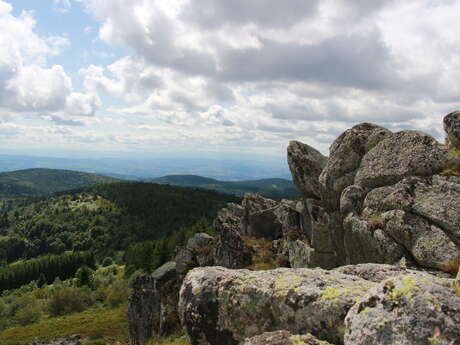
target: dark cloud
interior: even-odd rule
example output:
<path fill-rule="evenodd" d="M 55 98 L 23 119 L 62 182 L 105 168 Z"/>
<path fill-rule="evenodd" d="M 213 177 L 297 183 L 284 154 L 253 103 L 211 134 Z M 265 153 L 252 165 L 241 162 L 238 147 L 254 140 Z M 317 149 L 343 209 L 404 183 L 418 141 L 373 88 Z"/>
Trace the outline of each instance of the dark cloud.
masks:
<path fill-rule="evenodd" d="M 269 40 L 264 40 L 261 49 L 228 50 L 223 54 L 221 63 L 223 71 L 218 74 L 219 80 L 244 81 L 295 81 L 316 82 L 351 87 L 370 89 L 379 89 L 387 87 L 394 83 L 397 76 L 392 69 L 392 63 L 388 48 L 380 39 L 380 35 L 376 30 L 367 33 L 348 35 L 342 35 L 310 45 L 302 45 L 294 43 L 280 43 Z"/>
<path fill-rule="evenodd" d="M 183 13 L 183 18 L 189 22 L 195 23 L 205 29 L 214 29 L 217 27 L 229 24 L 234 25 L 240 25 L 249 23 L 253 23 L 265 27 L 281 27 L 285 28 L 296 24 L 301 20 L 307 17 L 311 17 L 317 13 L 319 0 L 291 0 L 287 1 L 273 0 L 200 0 L 199 4 L 194 1 L 189 2 Z"/>

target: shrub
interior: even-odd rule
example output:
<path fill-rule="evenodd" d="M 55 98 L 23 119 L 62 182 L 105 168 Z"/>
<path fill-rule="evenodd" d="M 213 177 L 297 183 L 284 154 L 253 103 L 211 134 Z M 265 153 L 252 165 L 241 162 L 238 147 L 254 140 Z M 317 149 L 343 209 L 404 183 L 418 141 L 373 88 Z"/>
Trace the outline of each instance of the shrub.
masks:
<path fill-rule="evenodd" d="M 110 257 L 106 257 L 102 262 L 102 266 L 105 267 L 107 267 L 113 265 L 113 263 L 114 263 L 112 258 Z"/>
<path fill-rule="evenodd" d="M 87 288 L 64 287 L 55 291 L 51 296 L 48 303 L 48 309 L 51 316 L 59 316 L 83 311 L 95 303 L 95 297 L 91 290 Z"/>
<path fill-rule="evenodd" d="M 75 275 L 77 286 L 81 287 L 84 286 L 92 286 L 93 280 L 93 276 L 94 272 L 90 268 L 86 266 L 81 266 L 77 271 Z"/>

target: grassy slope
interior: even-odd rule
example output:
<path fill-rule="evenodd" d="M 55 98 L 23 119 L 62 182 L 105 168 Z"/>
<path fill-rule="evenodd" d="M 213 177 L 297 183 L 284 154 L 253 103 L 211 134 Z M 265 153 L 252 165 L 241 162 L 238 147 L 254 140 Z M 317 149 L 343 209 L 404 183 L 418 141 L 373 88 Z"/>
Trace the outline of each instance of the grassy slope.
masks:
<path fill-rule="evenodd" d="M 13 328 L 5 330 L 0 333 L 0 345 L 22 345 L 31 342 L 35 337 L 44 340 L 50 340 L 61 337 L 67 337 L 74 334 L 79 334 L 85 338 L 90 338 L 95 343 L 110 344 L 118 341 L 122 343 L 127 343 L 128 337 L 128 328 L 126 316 L 126 306 L 114 309 L 106 308 L 93 308 L 83 312 L 55 318 L 50 318 L 28 326 Z"/>
<path fill-rule="evenodd" d="M 285 197 L 288 198 L 297 198 L 299 195 L 292 181 L 279 178 L 264 179 L 247 181 L 237 181 L 233 182 L 229 181 L 221 181 L 209 178 L 193 175 L 171 175 L 147 180 L 149 182 L 164 184 L 199 187 L 242 196 L 245 193 L 258 193 L 268 197 L 279 198 Z"/>
<path fill-rule="evenodd" d="M 119 180 L 114 178 L 100 175 L 68 170 L 40 169 L 29 169 L 10 172 L 0 173 L 0 198 L 7 198 L 35 196 L 54 193 L 98 184 L 115 182 Z"/>

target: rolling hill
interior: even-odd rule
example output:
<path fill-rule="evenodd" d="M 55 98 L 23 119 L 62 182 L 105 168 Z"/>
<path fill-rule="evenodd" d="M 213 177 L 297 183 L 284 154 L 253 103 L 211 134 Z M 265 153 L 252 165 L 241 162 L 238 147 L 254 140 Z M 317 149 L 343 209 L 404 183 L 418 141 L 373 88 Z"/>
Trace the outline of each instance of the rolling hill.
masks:
<path fill-rule="evenodd" d="M 169 175 L 163 177 L 148 179 L 146 181 L 154 183 L 194 187 L 219 191 L 220 192 L 233 194 L 241 196 L 246 193 L 256 193 L 273 198 L 295 198 L 300 197 L 293 182 L 285 179 L 276 178 L 242 181 L 221 181 L 211 178 L 204 177 L 196 175 Z"/>
<path fill-rule="evenodd" d="M 115 182 L 120 180 L 115 178 L 96 174 L 67 170 L 61 170 L 37 168 L 7 172 L 0 173 L 0 199 L 11 198 L 38 196 L 99 184 Z"/>

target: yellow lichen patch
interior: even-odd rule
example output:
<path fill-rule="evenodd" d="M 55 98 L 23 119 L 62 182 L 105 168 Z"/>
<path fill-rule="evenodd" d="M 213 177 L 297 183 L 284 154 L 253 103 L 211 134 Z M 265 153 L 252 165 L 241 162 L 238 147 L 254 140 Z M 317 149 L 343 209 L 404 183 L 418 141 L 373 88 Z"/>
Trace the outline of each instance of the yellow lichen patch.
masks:
<path fill-rule="evenodd" d="M 352 293 L 352 290 L 347 288 L 337 288 L 329 287 L 327 288 L 321 292 L 321 296 L 322 300 L 332 300 L 337 299 L 346 294 L 348 294 Z"/>
<path fill-rule="evenodd" d="M 417 281 L 415 277 L 405 277 L 402 282 L 402 286 L 391 291 L 390 296 L 391 299 L 397 301 L 401 300 L 403 298 L 410 298 L 415 290 L 418 290 L 418 287 L 416 285 L 416 281 Z"/>

